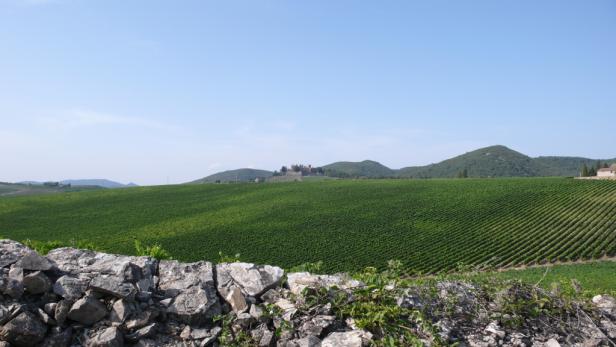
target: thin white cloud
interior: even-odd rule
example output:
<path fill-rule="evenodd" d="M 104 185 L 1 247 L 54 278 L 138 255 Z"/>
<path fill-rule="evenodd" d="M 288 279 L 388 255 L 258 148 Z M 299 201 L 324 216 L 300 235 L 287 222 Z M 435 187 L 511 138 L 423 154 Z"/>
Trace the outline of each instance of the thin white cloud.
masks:
<path fill-rule="evenodd" d="M 42 117 L 38 119 L 38 123 L 42 126 L 56 130 L 72 130 L 85 127 L 108 126 L 126 126 L 162 130 L 166 130 L 174 128 L 174 127 L 159 121 L 146 118 L 136 117 L 130 117 L 111 114 L 88 110 L 72 109 L 57 116 L 49 117 Z"/>

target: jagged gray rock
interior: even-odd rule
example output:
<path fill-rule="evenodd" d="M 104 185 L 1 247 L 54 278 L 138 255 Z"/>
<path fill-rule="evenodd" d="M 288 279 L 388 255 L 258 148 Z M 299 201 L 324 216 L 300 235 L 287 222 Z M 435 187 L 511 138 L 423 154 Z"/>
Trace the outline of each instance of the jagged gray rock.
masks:
<path fill-rule="evenodd" d="M 0 340 L 6 341 L 17 347 L 30 347 L 37 346 L 45 337 L 48 327 L 42 322 L 32 313 L 26 311 L 21 313 L 4 325 L 0 331 Z"/>
<path fill-rule="evenodd" d="M 616 298 L 611 297 L 606 295 L 597 295 L 592 298 L 592 301 L 594 305 L 602 311 L 608 314 L 616 314 Z"/>
<path fill-rule="evenodd" d="M 216 315 L 221 313 L 221 308 L 214 292 L 205 290 L 197 286 L 193 286 L 177 295 L 172 303 L 167 308 L 167 312 L 181 321 L 190 324 L 198 324 L 210 319 Z"/>
<path fill-rule="evenodd" d="M 90 281 L 89 286 L 93 290 L 109 294 L 123 299 L 130 298 L 134 298 L 137 293 L 137 290 L 134 284 L 129 282 L 125 282 L 123 278 L 118 276 L 112 275 L 106 275 L 102 274 L 95 277 Z"/>
<path fill-rule="evenodd" d="M 124 325 L 129 330 L 139 329 L 146 326 L 152 322 L 158 315 L 158 311 L 154 311 L 148 309 L 144 311 L 135 312 L 137 313 L 132 314 L 131 318 L 126 321 Z"/>
<path fill-rule="evenodd" d="M 13 240 L 1 239 L 0 242 L 0 268 L 6 267 L 15 263 L 23 257 L 30 253 L 34 252 L 22 244 Z"/>
<path fill-rule="evenodd" d="M 90 338 L 86 342 L 86 347 L 120 347 L 124 346 L 124 338 L 122 332 L 116 327 L 109 327 L 95 334 Z"/>
<path fill-rule="evenodd" d="M 318 338 L 314 336 L 309 336 L 304 338 L 292 340 L 287 342 L 284 347 L 320 347 L 321 345 L 321 340 Z"/>
<path fill-rule="evenodd" d="M 41 294 L 49 291 L 52 285 L 50 280 L 44 273 L 40 271 L 35 272 L 24 276 L 23 283 L 24 287 L 29 293 L 34 294 Z"/>
<path fill-rule="evenodd" d="M 364 331 L 356 330 L 351 331 L 343 332 L 336 332 L 332 333 L 325 338 L 321 343 L 321 347 L 358 347 L 367 346 L 372 337 L 370 333 Z"/>
<path fill-rule="evenodd" d="M 330 288 L 335 286 L 340 289 L 352 289 L 360 287 L 364 284 L 349 277 L 347 274 L 327 275 L 317 275 L 306 272 L 298 272 L 296 273 L 291 273 L 287 274 L 287 282 L 292 293 L 296 295 L 301 294 L 304 289 L 308 287 L 315 288 L 323 287 Z"/>
<path fill-rule="evenodd" d="M 22 257 L 16 264 L 16 265 L 25 270 L 44 271 L 50 270 L 52 267 L 52 263 L 45 257 L 41 256 L 34 252 L 30 252 Z"/>
<path fill-rule="evenodd" d="M 68 318 L 77 322 L 81 323 L 85 325 L 91 325 L 97 322 L 107 315 L 107 311 L 105 306 L 98 300 L 90 296 L 85 297 L 80 299 L 74 303 L 68 313 Z"/>
<path fill-rule="evenodd" d="M 235 287 L 239 287 L 243 295 L 247 296 L 258 297 L 268 289 L 276 287 L 280 282 L 285 272 L 281 268 L 267 265 L 256 265 L 249 263 L 226 263 L 216 265 L 217 285 L 218 290 L 222 297 L 226 298 Z"/>
<path fill-rule="evenodd" d="M 110 321 L 117 323 L 124 323 L 131 313 L 133 309 L 132 308 L 128 301 L 124 299 L 120 299 L 113 304 L 112 309 L 110 315 Z"/>
<path fill-rule="evenodd" d="M 54 293 L 66 299 L 71 300 L 75 300 L 80 298 L 85 292 L 90 282 L 87 279 L 74 277 L 66 275 L 61 277 L 54 283 L 53 288 Z"/>
<path fill-rule="evenodd" d="M 65 328 L 55 326 L 51 329 L 51 333 L 46 337 L 43 343 L 43 347 L 64 347 L 69 346 L 72 338 L 73 333 L 73 329 L 71 327 Z"/>
<path fill-rule="evenodd" d="M 68 314 L 73 304 L 74 303 L 70 300 L 60 300 L 56 305 L 54 314 L 54 318 L 59 326 L 62 326 L 66 320 L 68 316 Z"/>
<path fill-rule="evenodd" d="M 146 326 L 139 329 L 133 333 L 126 335 L 126 339 L 135 342 L 141 339 L 151 337 L 155 335 L 158 328 L 158 324 L 157 323 L 153 323 L 151 324 Z"/>
<path fill-rule="evenodd" d="M 180 292 L 194 286 L 198 286 L 204 289 L 215 288 L 213 266 L 210 262 L 181 263 L 175 260 L 162 260 L 159 265 L 159 289 L 166 292 L 167 295 L 176 296 Z"/>

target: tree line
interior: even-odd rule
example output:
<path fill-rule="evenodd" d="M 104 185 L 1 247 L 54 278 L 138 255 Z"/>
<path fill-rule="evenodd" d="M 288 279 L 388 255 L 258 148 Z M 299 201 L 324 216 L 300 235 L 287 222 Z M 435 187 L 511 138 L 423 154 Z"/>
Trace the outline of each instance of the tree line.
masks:
<path fill-rule="evenodd" d="M 583 177 L 588 177 L 597 176 L 597 172 L 602 168 L 609 168 L 609 166 L 607 162 L 603 163 L 600 162 L 602 161 L 597 161 L 596 165 L 588 167 L 585 162 L 582 166 L 580 176 Z"/>

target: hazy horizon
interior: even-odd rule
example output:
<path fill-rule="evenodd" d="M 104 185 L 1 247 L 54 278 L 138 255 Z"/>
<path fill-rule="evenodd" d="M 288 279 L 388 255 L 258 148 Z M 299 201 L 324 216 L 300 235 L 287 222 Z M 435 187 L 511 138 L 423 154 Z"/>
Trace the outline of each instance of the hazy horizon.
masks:
<path fill-rule="evenodd" d="M 188 182 L 220 171 L 245 167 L 272 170 L 296 161 L 320 166 L 337 161 L 375 160 L 391 168 L 431 164 L 485 146 L 501 144 L 532 157 L 558 155 L 603 159 L 616 158 L 616 68 L 616 3 L 607 0 L 590 2 L 532 1 L 503 2 L 483 1 L 388 2 L 384 3 L 313 1 L 309 2 L 187 1 L 181 4 L 156 1 L 0 0 L 0 147 L 4 149 L 0 182 L 103 178 L 143 185 Z"/>

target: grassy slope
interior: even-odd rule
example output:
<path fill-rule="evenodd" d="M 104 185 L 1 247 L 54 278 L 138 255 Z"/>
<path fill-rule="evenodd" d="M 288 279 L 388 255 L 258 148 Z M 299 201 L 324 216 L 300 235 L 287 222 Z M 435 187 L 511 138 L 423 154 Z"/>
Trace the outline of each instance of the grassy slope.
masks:
<path fill-rule="evenodd" d="M 160 243 L 180 260 L 217 259 L 219 250 L 229 254 L 241 253 L 243 260 L 281 265 L 287 267 L 306 262 L 323 260 L 328 271 L 357 270 L 369 265 L 384 266 L 388 259 L 401 259 L 409 270 L 431 271 L 455 268 L 459 261 L 468 264 L 514 265 L 547 259 L 588 258 L 606 253 L 616 255 L 616 182 L 592 181 L 552 178 L 514 179 L 325 181 L 299 183 L 145 187 L 33 197 L 0 199 L 0 235 L 17 240 L 28 238 L 43 240 L 88 240 L 99 244 L 104 250 L 125 253 L 133 253 L 133 238 Z"/>
<path fill-rule="evenodd" d="M 554 283 L 558 283 L 563 290 L 569 290 L 572 278 L 577 280 L 580 284 L 583 291 L 587 291 L 589 295 L 602 294 L 609 294 L 616 295 L 616 262 L 612 261 L 599 261 L 583 264 L 564 264 L 547 267 L 536 267 L 519 270 L 512 270 L 501 272 L 496 272 L 484 273 L 477 276 L 481 278 L 490 277 L 494 277 L 502 279 L 517 279 L 534 284 L 538 284 L 548 289 L 552 288 Z"/>

